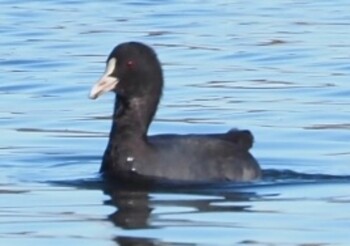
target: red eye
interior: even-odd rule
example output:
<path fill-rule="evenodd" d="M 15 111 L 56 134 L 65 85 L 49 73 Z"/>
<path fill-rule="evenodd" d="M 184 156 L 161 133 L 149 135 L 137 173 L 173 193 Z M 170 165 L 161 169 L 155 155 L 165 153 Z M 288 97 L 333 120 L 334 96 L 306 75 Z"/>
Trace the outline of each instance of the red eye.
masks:
<path fill-rule="evenodd" d="M 130 61 L 126 61 L 128 62 L 126 63 L 128 68 L 133 68 L 135 64 L 133 60 L 128 60 Z"/>

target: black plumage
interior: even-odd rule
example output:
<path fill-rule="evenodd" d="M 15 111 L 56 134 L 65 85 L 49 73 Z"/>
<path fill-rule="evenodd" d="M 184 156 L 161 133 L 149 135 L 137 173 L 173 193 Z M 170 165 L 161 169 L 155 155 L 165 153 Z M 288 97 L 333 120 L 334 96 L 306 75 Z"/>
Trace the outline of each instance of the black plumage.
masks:
<path fill-rule="evenodd" d="M 202 134 L 178 135 L 174 134 L 164 135 L 147 136 L 148 129 L 158 106 L 163 87 L 163 78 L 161 66 L 155 52 L 149 47 L 139 42 L 129 42 L 118 45 L 108 57 L 107 62 L 106 72 L 91 91 L 90 97 L 94 99 L 104 92 L 113 90 L 116 94 L 116 100 L 113 117 L 113 121 L 108 144 L 105 152 L 100 170 L 104 176 L 117 180 L 127 181 L 148 180 L 163 180 L 200 182 L 235 181 L 250 181 L 260 177 L 261 171 L 257 162 L 249 152 L 253 144 L 253 137 L 249 130 L 232 130 L 222 134 Z"/>

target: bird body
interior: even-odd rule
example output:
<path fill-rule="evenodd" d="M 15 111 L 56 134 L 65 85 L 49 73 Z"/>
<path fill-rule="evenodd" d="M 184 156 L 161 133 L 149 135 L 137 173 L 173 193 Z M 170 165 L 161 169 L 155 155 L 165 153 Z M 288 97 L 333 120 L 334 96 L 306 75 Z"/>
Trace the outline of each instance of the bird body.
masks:
<path fill-rule="evenodd" d="M 109 138 L 109 142 L 104 155 L 100 171 L 106 177 L 118 180 L 128 181 L 129 179 L 135 181 L 139 179 L 202 182 L 231 181 L 249 181 L 259 178 L 261 174 L 259 164 L 249 152 L 253 144 L 253 137 L 249 130 L 234 130 L 221 134 L 193 134 L 185 135 L 169 134 L 148 136 L 147 132 L 160 100 L 163 86 L 163 78 L 161 66 L 155 52 L 149 47 L 139 42 L 129 42 L 118 45 L 112 52 L 107 60 L 106 72 L 98 82 L 91 90 L 90 97 L 94 99 L 103 93 L 109 91 L 114 91 L 116 95 L 112 126 Z"/>

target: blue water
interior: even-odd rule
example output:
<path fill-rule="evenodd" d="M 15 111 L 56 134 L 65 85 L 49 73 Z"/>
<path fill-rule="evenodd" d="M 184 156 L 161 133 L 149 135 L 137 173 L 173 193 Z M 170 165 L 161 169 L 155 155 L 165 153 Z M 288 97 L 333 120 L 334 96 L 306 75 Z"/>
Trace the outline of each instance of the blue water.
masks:
<path fill-rule="evenodd" d="M 152 0 L 126 1 L 25 1 L 0 1 L 0 95 L 1 99 L 0 108 L 0 245 L 278 245 L 350 245 L 350 211 L 350 150 L 350 99 L 350 54 L 350 6 L 345 0 L 327 1 L 262 1 L 249 3 L 245 1 L 156 1 Z M 189 187 L 161 189 L 148 192 L 140 190 L 128 190 L 104 185 L 98 178 L 99 164 L 107 141 L 114 96 L 108 93 L 95 102 L 87 98 L 90 88 L 103 72 L 105 59 L 115 44 L 130 40 L 145 42 L 155 48 L 163 65 L 166 82 L 164 94 L 150 133 L 199 133 L 222 132 L 234 127 L 250 129 L 254 133 L 256 141 L 252 153 L 256 156 L 264 170 L 264 177 L 261 181 L 249 184 L 230 184 L 223 186 Z"/>

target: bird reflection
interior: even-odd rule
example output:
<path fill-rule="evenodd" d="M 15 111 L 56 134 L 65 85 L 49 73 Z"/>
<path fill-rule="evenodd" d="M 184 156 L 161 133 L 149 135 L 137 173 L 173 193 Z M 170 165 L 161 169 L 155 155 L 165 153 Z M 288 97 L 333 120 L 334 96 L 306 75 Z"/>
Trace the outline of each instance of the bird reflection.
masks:
<path fill-rule="evenodd" d="M 117 188 L 106 192 L 111 198 L 111 199 L 104 202 L 107 205 L 114 205 L 117 209 L 113 214 L 109 215 L 109 220 L 113 222 L 115 225 L 124 229 L 132 229 L 149 228 L 148 219 L 152 211 L 152 210 L 149 206 L 149 195 L 147 191 L 126 189 L 121 189 Z"/>
<path fill-rule="evenodd" d="M 163 242 L 161 241 L 156 239 L 144 238 L 126 237 L 122 236 L 121 237 L 117 237 L 115 240 L 115 242 L 122 246 L 181 246 L 194 246 L 197 244 L 187 243 L 180 243 L 182 244 L 176 243 Z"/>
<path fill-rule="evenodd" d="M 217 190 L 209 192 L 202 189 L 189 189 L 189 187 L 168 187 L 165 189 L 155 189 L 151 187 L 122 187 L 112 184 L 107 184 L 104 189 L 104 193 L 108 195 L 109 199 L 103 202 L 107 205 L 113 206 L 117 209 L 107 217 L 116 227 L 127 230 L 134 229 L 153 229 L 160 228 L 173 223 L 184 223 L 193 225 L 199 222 L 180 220 L 163 219 L 165 215 L 177 215 L 216 212 L 251 212 L 250 205 L 243 205 L 237 202 L 251 201 L 257 194 L 246 192 L 237 192 Z M 122 246 L 139 245 L 179 245 L 179 242 L 164 242 L 157 238 L 126 237 L 125 235 L 115 237 L 114 240 L 117 244 Z M 175 199 L 157 198 L 156 194 L 178 194 L 180 199 Z M 181 208 L 180 210 L 164 212 L 154 211 L 158 207 L 172 207 Z M 196 245 L 194 244 L 185 244 L 181 243 L 181 245 Z M 190 197 L 183 198 L 187 193 Z M 202 198 L 200 195 L 206 195 Z"/>

